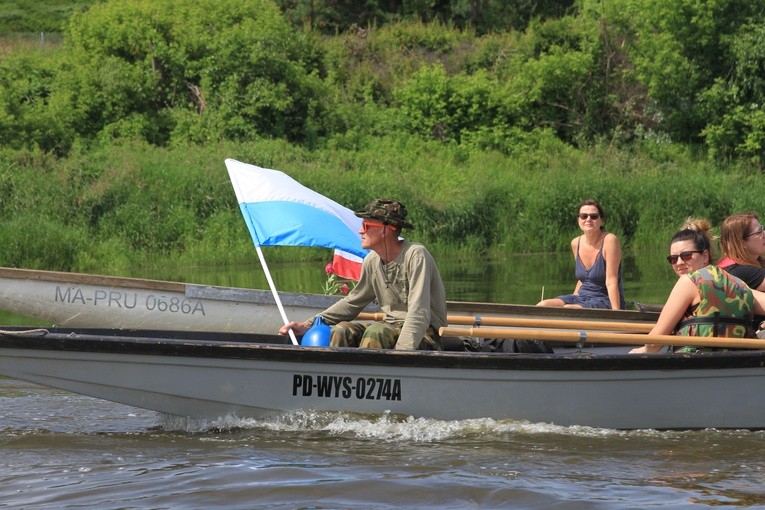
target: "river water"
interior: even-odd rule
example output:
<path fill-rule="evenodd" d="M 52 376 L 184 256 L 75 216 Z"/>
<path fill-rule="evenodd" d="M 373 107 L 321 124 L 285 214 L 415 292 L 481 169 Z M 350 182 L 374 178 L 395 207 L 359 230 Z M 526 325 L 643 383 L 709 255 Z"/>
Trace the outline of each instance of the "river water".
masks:
<path fill-rule="evenodd" d="M 99 508 L 118 509 L 239 509 L 262 508 L 293 509 L 493 508 L 554 509 L 734 508 L 765 507 L 765 431 L 622 431 L 485 419 L 448 421 L 338 413 L 296 413 L 269 420 L 243 420 L 228 416 L 212 423 L 180 419 L 0 377 L 0 508 L 59 509 Z M 465 264 L 441 264 L 450 299 L 464 299 L 532 303 L 540 297 L 544 285 L 547 297 L 571 286 L 571 257 L 545 255 L 543 265 L 537 256 L 528 256 L 474 268 Z M 211 284 L 263 287 L 257 266 L 245 268 L 149 269 L 133 275 Z M 653 271 L 627 265 L 625 274 L 642 276 L 625 280 L 628 298 L 644 302 L 662 302 L 675 278 L 663 268 Z M 275 280 L 284 290 L 314 292 L 326 275 L 311 264 L 284 264 L 271 267 Z M 493 398 L 490 384 L 478 398 Z M 7 323 L 18 318 L 0 316 Z"/>

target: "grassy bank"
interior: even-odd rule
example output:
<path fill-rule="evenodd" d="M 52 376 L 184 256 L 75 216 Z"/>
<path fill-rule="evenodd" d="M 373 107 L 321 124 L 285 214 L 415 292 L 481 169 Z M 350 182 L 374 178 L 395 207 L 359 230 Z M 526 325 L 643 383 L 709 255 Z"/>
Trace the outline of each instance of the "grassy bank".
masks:
<path fill-rule="evenodd" d="M 587 150 L 575 150 L 554 140 L 510 156 L 400 137 L 379 139 L 374 145 L 347 150 L 337 148 L 312 151 L 280 141 L 158 148 L 140 142 L 115 145 L 61 159 L 30 151 L 6 151 L 0 154 L 0 215 L 0 266 L 86 271 L 96 268 L 118 273 L 132 267 L 159 264 L 204 265 L 241 263 L 252 260 L 252 246 L 223 163 L 227 157 L 287 172 L 303 184 L 353 209 L 376 197 L 395 197 L 407 204 L 415 229 L 406 236 L 454 257 L 492 256 L 497 254 L 566 251 L 570 239 L 578 233 L 574 215 L 580 199 L 594 197 L 606 208 L 608 229 L 617 234 L 627 249 L 635 253 L 664 246 L 674 229 L 688 216 L 704 216 L 718 226 L 725 215 L 744 210 L 761 211 L 761 197 L 765 195 L 765 182 L 760 175 L 731 170 L 723 173 L 670 144 L 637 147 L 627 152 L 599 144 Z M 276 250 L 269 255 L 276 260 L 311 257 L 326 258 L 325 250 Z"/>

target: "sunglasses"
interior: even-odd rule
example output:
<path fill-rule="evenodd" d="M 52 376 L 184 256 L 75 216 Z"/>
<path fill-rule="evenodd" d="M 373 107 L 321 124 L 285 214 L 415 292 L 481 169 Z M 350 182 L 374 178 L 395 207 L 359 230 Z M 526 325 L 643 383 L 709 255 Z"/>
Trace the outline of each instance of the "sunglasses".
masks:
<path fill-rule="evenodd" d="M 579 213 L 577 217 L 581 220 L 585 220 L 589 217 L 592 220 L 596 220 L 600 218 L 602 216 L 598 213 Z"/>
<path fill-rule="evenodd" d="M 679 257 L 684 262 L 690 261 L 694 253 L 703 253 L 703 251 L 697 250 L 692 251 L 684 251 L 677 255 L 671 255 L 667 256 L 667 261 L 672 265 L 676 264 Z"/>
<path fill-rule="evenodd" d="M 362 229 L 364 232 L 373 227 L 383 227 L 386 225 L 380 222 L 370 221 L 365 221 L 367 220 L 363 221 L 362 222 Z"/>

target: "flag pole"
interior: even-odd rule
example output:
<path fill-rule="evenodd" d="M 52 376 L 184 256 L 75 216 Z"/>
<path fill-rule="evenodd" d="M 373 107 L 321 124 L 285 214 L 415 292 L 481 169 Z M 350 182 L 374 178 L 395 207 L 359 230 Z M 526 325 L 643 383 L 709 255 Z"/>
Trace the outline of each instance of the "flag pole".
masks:
<path fill-rule="evenodd" d="M 263 254 L 260 245 L 256 244 L 255 246 L 260 262 L 262 266 L 268 283 L 275 300 L 277 306 L 285 325 L 289 322 L 272 278 Z M 299 345 L 294 332 L 291 328 L 288 331 L 290 337 L 294 345 Z"/>

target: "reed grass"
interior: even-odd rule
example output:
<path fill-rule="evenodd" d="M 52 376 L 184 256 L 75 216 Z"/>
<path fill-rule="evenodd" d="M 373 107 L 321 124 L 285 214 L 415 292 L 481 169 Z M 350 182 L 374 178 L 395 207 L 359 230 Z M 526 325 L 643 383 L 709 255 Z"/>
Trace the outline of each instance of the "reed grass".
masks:
<path fill-rule="evenodd" d="M 0 151 L 0 213 L 4 219 L 0 231 L 0 264 L 6 266 L 82 271 L 111 269 L 116 272 L 146 265 L 186 265 L 241 264 L 253 261 L 254 252 L 223 162 L 229 157 L 288 173 L 303 184 L 355 210 L 376 197 L 392 197 L 405 202 L 415 229 L 403 235 L 453 259 L 489 258 L 510 253 L 565 252 L 578 230 L 575 218 L 577 204 L 586 197 L 599 200 L 607 212 L 607 228 L 618 235 L 626 251 L 638 254 L 664 248 L 672 232 L 689 216 L 704 216 L 717 225 L 729 214 L 745 210 L 761 211 L 761 197 L 765 195 L 765 180 L 758 174 L 739 169 L 721 170 L 685 150 L 660 148 L 623 150 L 598 144 L 582 151 L 548 143 L 511 156 L 397 136 L 380 138 L 379 142 L 353 150 L 327 149 L 312 151 L 281 141 L 158 148 L 139 142 L 111 145 L 61 160 L 38 151 Z M 270 249 L 269 258 L 275 262 L 327 258 L 326 250 L 286 249 Z"/>

